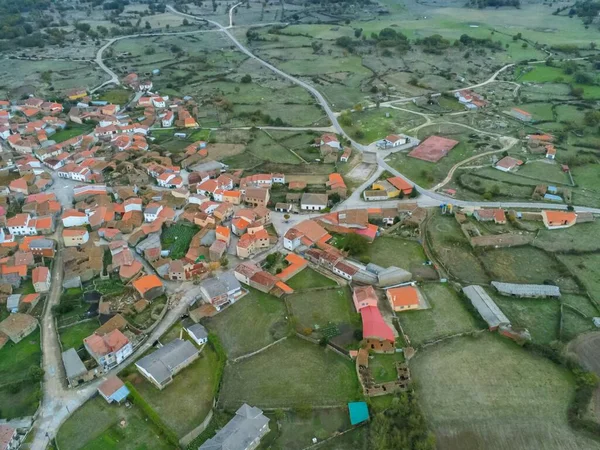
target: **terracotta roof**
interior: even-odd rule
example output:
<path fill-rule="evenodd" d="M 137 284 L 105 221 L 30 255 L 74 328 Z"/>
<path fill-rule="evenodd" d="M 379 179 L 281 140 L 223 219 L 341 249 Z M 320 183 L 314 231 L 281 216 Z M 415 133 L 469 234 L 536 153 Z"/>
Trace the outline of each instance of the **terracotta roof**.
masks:
<path fill-rule="evenodd" d="M 133 282 L 134 288 L 142 295 L 148 291 L 154 288 L 163 286 L 159 278 L 155 275 L 147 275 L 140 278 Z"/>
<path fill-rule="evenodd" d="M 407 306 L 414 306 L 419 304 L 418 293 L 414 287 L 410 286 L 401 286 L 403 287 L 392 288 L 387 290 L 386 293 L 387 296 L 394 308 L 398 307 Z"/>
<path fill-rule="evenodd" d="M 409 193 L 412 191 L 413 187 L 410 183 L 406 182 L 402 177 L 396 176 L 397 177 L 388 178 L 387 181 L 399 190 L 403 191 L 405 193 Z"/>
<path fill-rule="evenodd" d="M 49 273 L 49 269 L 48 268 L 43 266 L 35 267 L 32 271 L 32 279 L 33 283 L 36 283 L 43 282 L 47 281 Z"/>
<path fill-rule="evenodd" d="M 368 306 L 360 309 L 363 327 L 363 338 L 372 338 L 394 342 L 395 342 L 395 337 L 392 330 L 384 320 L 377 306 Z"/>
<path fill-rule="evenodd" d="M 104 396 L 109 397 L 112 395 L 124 386 L 124 383 L 119 378 L 115 376 L 111 376 L 98 387 L 98 389 Z"/>

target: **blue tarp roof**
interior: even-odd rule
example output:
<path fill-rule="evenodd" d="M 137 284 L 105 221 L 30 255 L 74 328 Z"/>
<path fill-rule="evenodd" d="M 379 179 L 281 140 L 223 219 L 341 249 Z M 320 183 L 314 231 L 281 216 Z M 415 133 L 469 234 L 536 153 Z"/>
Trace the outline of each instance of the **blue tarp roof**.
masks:
<path fill-rule="evenodd" d="M 553 201 L 562 202 L 562 198 L 560 196 L 551 194 L 545 194 L 544 197 L 544 199 Z"/>
<path fill-rule="evenodd" d="M 126 386 L 123 386 L 111 395 L 111 399 L 119 403 L 123 400 L 128 396 L 130 392 Z"/>
<path fill-rule="evenodd" d="M 368 408 L 366 402 L 352 402 L 348 404 L 351 424 L 354 425 L 361 423 L 369 419 L 369 415 Z"/>

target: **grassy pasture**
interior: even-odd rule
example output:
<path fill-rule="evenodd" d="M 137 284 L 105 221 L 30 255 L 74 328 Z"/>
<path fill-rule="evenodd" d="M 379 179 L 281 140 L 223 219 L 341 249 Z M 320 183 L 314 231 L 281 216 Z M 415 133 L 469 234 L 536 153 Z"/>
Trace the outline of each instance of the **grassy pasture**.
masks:
<path fill-rule="evenodd" d="M 600 253 L 590 253 L 592 254 L 580 255 L 570 255 L 568 254 L 558 255 L 559 261 L 566 265 L 571 272 L 577 276 L 585 288 L 596 302 L 600 302 Z"/>
<path fill-rule="evenodd" d="M 418 387 L 423 410 L 436 435 L 438 448 L 472 450 L 484 448 L 495 450 L 521 449 L 526 450 L 559 449 L 580 450 L 596 448 L 597 443 L 573 431 L 567 423 L 567 410 L 574 391 L 574 384 L 570 374 L 547 359 L 531 355 L 508 340 L 494 334 L 485 333 L 475 338 L 456 338 L 426 349 L 411 360 L 411 369 L 414 377 L 419 380 Z"/>
<path fill-rule="evenodd" d="M 199 359 L 184 369 L 174 377 L 173 382 L 163 389 L 159 390 L 139 373 L 135 372 L 127 377 L 134 385 L 143 398 L 147 401 L 163 420 L 180 438 L 187 434 L 202 422 L 211 409 L 213 400 L 219 381 L 217 377 L 217 370 L 219 365 L 218 356 L 210 345 L 205 345 Z"/>
<path fill-rule="evenodd" d="M 238 408 L 244 402 L 260 407 L 290 407 L 309 404 L 314 406 L 341 405 L 361 397 L 353 362 L 345 359 L 331 351 L 299 339 L 292 337 L 257 355 L 226 367 L 218 406 L 230 409 Z"/>
<path fill-rule="evenodd" d="M 361 137 L 356 136 L 358 141 L 364 144 L 369 144 L 384 138 L 390 134 L 406 132 L 407 130 L 415 127 L 425 122 L 423 117 L 403 111 L 389 108 L 380 109 L 376 108 L 351 113 L 352 125 L 345 130 L 351 135 L 355 134 L 356 130 L 360 130 L 365 135 Z"/>
<path fill-rule="evenodd" d="M 134 406 L 130 408 L 123 406 L 109 405 L 101 396 L 96 396 L 87 402 L 72 415 L 59 429 L 56 439 L 61 449 L 70 450 L 105 450 L 119 449 L 130 450 L 152 449 L 161 450 L 171 448 L 138 408 Z M 125 420 L 125 427 L 121 427 L 120 420 Z"/>
<path fill-rule="evenodd" d="M 71 348 L 77 349 L 83 345 L 83 339 L 93 334 L 95 330 L 99 328 L 98 320 L 93 319 L 81 323 L 64 328 L 59 330 L 60 338 L 64 350 Z"/>
<path fill-rule="evenodd" d="M 600 222 L 594 221 L 595 222 L 578 224 L 573 227 L 557 230 L 548 230 L 544 228 L 540 229 L 534 243 L 534 245 L 550 252 L 560 252 L 572 250 L 579 251 L 595 251 L 600 250 Z M 572 255 L 574 259 L 576 255 Z"/>
<path fill-rule="evenodd" d="M 21 381 L 31 366 L 39 366 L 41 358 L 40 341 L 40 334 L 39 329 L 28 336 L 16 344 L 9 341 L 0 351 L 0 380 L 2 380 L 2 384 L 6 384 Z"/>
<path fill-rule="evenodd" d="M 229 358 L 234 358 L 261 348 L 284 336 L 287 332 L 287 324 L 285 320 L 285 306 L 282 300 L 249 287 L 249 293 L 237 302 L 215 316 L 206 320 L 205 324 L 210 331 L 218 335 Z"/>
<path fill-rule="evenodd" d="M 453 291 L 451 287 L 445 284 L 433 283 L 426 283 L 421 286 L 422 291 L 431 307 L 431 309 L 401 312 L 397 314 L 403 329 L 410 339 L 412 346 L 418 347 L 427 342 L 443 337 L 465 332 L 474 331 L 479 328 L 475 320 L 458 297 L 457 293 Z"/>
<path fill-rule="evenodd" d="M 364 254 L 370 257 L 373 263 L 386 267 L 393 265 L 404 269 L 410 271 L 420 267 L 427 259 L 422 246 L 418 241 L 383 236 L 378 238 L 368 246 L 368 251 Z"/>
<path fill-rule="evenodd" d="M 50 137 L 50 139 L 54 140 L 58 143 L 65 141 L 76 136 L 87 134 L 93 130 L 93 126 L 86 124 L 81 125 L 73 123 L 69 123 L 67 127 L 63 130 L 59 131 Z"/>
<path fill-rule="evenodd" d="M 299 273 L 288 280 L 287 284 L 295 290 L 298 291 L 306 289 L 321 287 L 336 286 L 337 283 L 332 279 L 320 273 L 309 267 L 307 267 Z"/>
<path fill-rule="evenodd" d="M 33 383 L 26 380 L 17 387 L 13 386 L 0 387 L 0 405 L 3 405 L 0 409 L 0 419 L 5 419 L 9 420 L 34 415 L 38 407 L 39 401 L 41 397 L 41 388 L 39 383 Z"/>
<path fill-rule="evenodd" d="M 333 289 L 323 290 L 316 292 L 309 291 L 292 295 L 287 297 L 287 301 L 290 307 L 290 311 L 300 324 L 306 327 L 315 328 L 322 328 L 331 322 L 338 324 L 347 323 L 354 324 L 358 324 L 360 320 L 358 315 L 354 310 L 350 293 L 348 288 Z"/>
<path fill-rule="evenodd" d="M 122 106 L 126 104 L 129 100 L 132 95 L 132 91 L 125 89 L 112 89 L 101 93 L 98 99 L 101 100 L 108 101 L 109 103 L 116 104 Z"/>

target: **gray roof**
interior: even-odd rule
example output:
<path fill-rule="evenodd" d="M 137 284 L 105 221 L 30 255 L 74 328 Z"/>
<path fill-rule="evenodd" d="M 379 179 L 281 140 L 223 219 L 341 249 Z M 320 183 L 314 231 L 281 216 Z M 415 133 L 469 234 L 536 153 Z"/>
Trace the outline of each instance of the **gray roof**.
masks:
<path fill-rule="evenodd" d="M 379 274 L 379 273 L 384 271 L 385 269 L 382 267 L 373 263 L 369 263 L 368 265 L 367 263 L 366 269 L 367 271 L 375 274 Z"/>
<path fill-rule="evenodd" d="M 174 371 L 181 365 L 188 360 L 194 357 L 198 354 L 198 349 L 188 340 L 175 339 L 159 349 L 136 362 L 136 366 L 140 367 L 148 373 L 155 379 L 157 383 L 162 384 L 170 379 L 174 375 Z"/>
<path fill-rule="evenodd" d="M 206 281 L 202 284 L 203 291 L 207 292 L 209 296 L 208 300 L 215 297 L 223 294 L 229 291 L 236 289 L 241 289 L 241 286 L 239 282 L 232 273 L 226 272 L 219 277 L 210 279 Z"/>
<path fill-rule="evenodd" d="M 204 326 L 200 324 L 195 324 L 185 328 L 187 332 L 197 339 L 207 339 L 208 337 L 208 333 Z"/>
<path fill-rule="evenodd" d="M 373 285 L 377 284 L 378 280 L 376 275 L 371 272 L 368 271 L 363 269 L 359 269 L 357 273 L 353 275 L 353 281 L 359 283 Z"/>
<path fill-rule="evenodd" d="M 216 239 L 216 231 L 212 229 L 211 229 L 201 238 L 200 243 L 201 245 L 209 247 L 213 244 Z"/>
<path fill-rule="evenodd" d="M 7 297 L 7 310 L 10 311 L 15 310 L 13 309 L 18 309 L 20 301 L 21 295 L 19 294 L 12 294 Z"/>
<path fill-rule="evenodd" d="M 548 285 L 522 284 L 507 283 L 492 281 L 491 283 L 501 294 L 510 296 L 511 295 L 522 297 L 560 297 L 560 290 L 558 286 Z"/>
<path fill-rule="evenodd" d="M 510 324 L 510 321 L 481 286 L 473 285 L 464 287 L 462 290 L 469 299 L 473 305 L 478 311 L 481 316 L 488 324 L 492 328 L 497 327 L 501 324 Z"/>
<path fill-rule="evenodd" d="M 144 210 L 144 214 L 149 214 L 154 215 L 158 214 L 159 210 L 160 209 L 162 205 L 160 206 L 154 206 L 147 208 Z"/>
<path fill-rule="evenodd" d="M 412 274 L 406 270 L 393 266 L 391 266 L 378 273 L 378 280 L 380 286 L 388 286 L 409 281 L 412 279 Z"/>
<path fill-rule="evenodd" d="M 271 420 L 265 416 L 262 411 L 258 408 L 243 404 L 237 411 L 235 416 L 213 437 L 200 446 L 198 450 L 240 450 L 248 448 L 256 439 L 262 437 L 266 432 L 266 430 L 261 430 Z"/>
<path fill-rule="evenodd" d="M 32 248 L 47 248 L 51 249 L 54 248 L 54 241 L 53 241 L 49 239 L 42 238 L 38 238 L 40 239 L 35 239 L 31 241 L 30 240 L 29 247 Z"/>
<path fill-rule="evenodd" d="M 301 198 L 301 204 L 318 205 L 327 206 L 328 200 L 328 195 L 319 193 L 304 193 Z"/>
<path fill-rule="evenodd" d="M 67 378 L 70 379 L 78 377 L 83 375 L 87 373 L 85 366 L 74 348 L 71 348 L 66 351 L 62 353 L 62 358 Z"/>

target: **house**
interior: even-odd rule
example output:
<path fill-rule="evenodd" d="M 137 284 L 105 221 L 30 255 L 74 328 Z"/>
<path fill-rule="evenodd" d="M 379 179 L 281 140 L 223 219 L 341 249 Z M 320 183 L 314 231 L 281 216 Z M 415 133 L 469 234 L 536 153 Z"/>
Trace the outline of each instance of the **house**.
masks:
<path fill-rule="evenodd" d="M 523 161 L 514 158 L 509 156 L 506 156 L 497 162 L 494 166 L 497 169 L 506 172 L 514 171 L 523 164 Z"/>
<path fill-rule="evenodd" d="M 83 98 L 87 96 L 87 90 L 83 88 L 73 88 L 75 89 L 71 89 L 66 92 L 66 98 L 72 101 L 77 100 Z"/>
<path fill-rule="evenodd" d="M 419 308 L 419 295 L 417 289 L 412 286 L 409 285 L 386 289 L 386 296 L 393 311 L 398 312 Z"/>
<path fill-rule="evenodd" d="M 407 136 L 401 135 L 391 134 L 393 135 L 389 135 L 385 138 L 384 138 L 382 143 L 385 148 L 389 148 L 390 147 L 394 148 L 409 143 L 409 140 Z"/>
<path fill-rule="evenodd" d="M 63 212 L 61 219 L 65 228 L 74 227 L 81 227 L 89 224 L 89 219 L 87 214 L 77 210 L 72 209 L 68 209 Z"/>
<path fill-rule="evenodd" d="M 354 304 L 356 311 L 360 313 L 361 309 L 371 306 L 377 307 L 378 301 L 376 293 L 372 286 L 368 285 L 369 286 L 358 286 L 354 288 L 352 296 Z"/>
<path fill-rule="evenodd" d="M 200 287 L 202 297 L 206 302 L 210 303 L 219 311 L 225 306 L 236 301 L 242 296 L 243 292 L 240 284 L 233 274 L 227 272 L 218 277 L 206 280 Z"/>
<path fill-rule="evenodd" d="M 545 147 L 546 151 L 546 153 L 545 155 L 547 159 L 554 160 L 556 156 L 556 148 L 552 145 L 550 144 Z"/>
<path fill-rule="evenodd" d="M 328 194 L 310 193 L 303 193 L 301 200 L 301 210 L 319 211 L 327 208 L 328 204 Z"/>
<path fill-rule="evenodd" d="M 509 111 L 509 115 L 521 121 L 526 122 L 532 122 L 532 117 L 531 113 L 528 112 L 518 108 L 513 108 Z"/>
<path fill-rule="evenodd" d="M 294 253 L 290 253 L 286 256 L 285 260 L 288 266 L 283 269 L 277 276 L 281 281 L 287 281 L 295 275 L 299 273 L 308 266 L 308 261 L 302 257 Z"/>
<path fill-rule="evenodd" d="M 170 110 L 168 110 L 161 119 L 162 127 L 167 128 L 172 126 L 174 121 L 174 113 Z"/>
<path fill-rule="evenodd" d="M 351 281 L 354 274 L 358 272 L 359 269 L 353 265 L 348 263 L 344 261 L 338 261 L 331 270 L 336 274 L 347 280 Z"/>
<path fill-rule="evenodd" d="M 161 390 L 166 386 L 173 381 L 173 377 L 199 357 L 199 351 L 190 341 L 179 339 L 174 339 L 162 347 L 139 360 L 134 364 L 140 373 L 159 389 Z"/>
<path fill-rule="evenodd" d="M 55 242 L 52 240 L 44 238 L 33 238 L 29 243 L 29 249 L 34 256 L 39 256 L 51 258 L 55 257 Z"/>
<path fill-rule="evenodd" d="M 294 206 L 290 203 L 284 203 L 278 202 L 280 203 L 276 203 L 275 207 L 275 211 L 277 212 L 288 213 L 292 211 L 293 207 Z"/>
<path fill-rule="evenodd" d="M 37 326 L 37 320 L 33 317 L 27 314 L 13 313 L 1 322 L 0 323 L 0 333 L 4 333 L 14 344 L 19 342 L 33 332 Z"/>
<path fill-rule="evenodd" d="M 269 201 L 270 193 L 268 188 L 246 188 L 244 196 L 244 202 L 253 205 L 253 206 L 266 207 Z"/>
<path fill-rule="evenodd" d="M 129 389 L 125 385 L 122 380 L 115 376 L 110 376 L 107 380 L 102 383 L 98 388 L 98 392 L 109 404 L 115 402 L 120 403 L 128 397 L 130 393 Z"/>
<path fill-rule="evenodd" d="M 302 245 L 309 247 L 320 241 L 331 239 L 331 237 L 321 225 L 312 220 L 307 220 L 295 225 L 287 231 L 284 237 L 284 248 L 291 251 L 295 250 Z"/>
<path fill-rule="evenodd" d="M 384 320 L 377 306 L 367 306 L 360 309 L 360 311 L 363 327 L 363 338 L 365 341 L 365 348 L 377 353 L 391 353 L 395 352 L 395 336 L 392 329 Z"/>
<path fill-rule="evenodd" d="M 50 271 L 47 267 L 43 266 L 38 266 L 32 270 L 32 281 L 34 289 L 36 293 L 47 292 L 49 291 L 51 282 L 51 276 Z"/>
<path fill-rule="evenodd" d="M 345 147 L 343 152 L 340 156 L 340 162 L 348 162 L 352 153 L 352 149 L 349 147 Z"/>
<path fill-rule="evenodd" d="M 139 278 L 133 282 L 133 287 L 137 292 L 140 297 L 145 299 L 151 301 L 158 297 L 164 293 L 164 287 L 158 276 L 154 275 L 146 275 Z"/>
<path fill-rule="evenodd" d="M 252 233 L 249 232 L 241 236 L 236 246 L 236 252 L 238 257 L 243 258 L 247 258 L 261 249 L 268 248 L 270 244 L 270 239 L 267 231 L 261 226 L 261 229 Z"/>
<path fill-rule="evenodd" d="M 186 279 L 186 275 L 183 262 L 182 260 L 176 260 L 170 262 L 168 269 L 168 279 L 175 281 L 182 281 Z"/>
<path fill-rule="evenodd" d="M 67 380 L 70 387 L 76 386 L 83 382 L 88 372 L 88 371 L 77 352 L 74 348 L 70 348 L 62 353 L 62 360 Z"/>
<path fill-rule="evenodd" d="M 233 191 L 227 190 L 223 192 L 222 197 L 222 201 L 228 203 L 235 204 L 233 205 L 238 205 L 241 203 L 241 199 L 242 193 L 239 191 Z"/>
<path fill-rule="evenodd" d="M 19 179 L 12 180 L 9 184 L 9 188 L 11 192 L 19 193 L 24 195 L 28 195 L 29 194 L 29 190 L 26 179 L 24 178 L 17 178 Z"/>
<path fill-rule="evenodd" d="M 209 248 L 209 259 L 214 262 L 218 261 L 222 258 L 225 253 L 227 249 L 227 242 L 218 239 L 213 242 Z M 246 236 L 248 235 L 243 235 Z"/>
<path fill-rule="evenodd" d="M 160 204 L 152 202 L 147 205 L 145 210 L 144 211 L 144 220 L 147 222 L 154 222 L 159 216 L 164 207 Z"/>
<path fill-rule="evenodd" d="M 506 224 L 506 218 L 504 210 L 500 208 L 495 209 L 478 209 L 473 212 L 473 217 L 480 222 L 484 222 L 493 221 L 497 224 Z"/>
<path fill-rule="evenodd" d="M 19 437 L 16 429 L 7 424 L 0 424 L 0 450 L 17 450 L 20 445 Z"/>
<path fill-rule="evenodd" d="M 35 227 L 35 220 L 30 215 L 25 213 L 20 213 L 22 214 L 17 214 L 11 218 L 7 220 L 6 225 L 11 235 L 21 236 L 22 235 L 34 235 L 38 233 Z"/>
<path fill-rule="evenodd" d="M 133 353 L 133 348 L 131 342 L 120 330 L 116 329 L 102 336 L 94 334 L 84 339 L 84 345 L 89 354 L 95 359 L 98 364 L 106 370 L 114 367 L 122 362 Z"/>
<path fill-rule="evenodd" d="M 195 324 L 185 327 L 184 328 L 190 337 L 196 344 L 201 345 L 206 344 L 208 340 L 208 333 L 204 326 L 200 324 Z"/>
<path fill-rule="evenodd" d="M 260 442 L 261 438 L 269 432 L 269 423 L 270 419 L 263 414 L 263 411 L 258 408 L 250 406 L 244 403 L 236 412 L 235 416 L 222 428 L 218 431 L 216 435 L 203 443 L 198 450 L 223 450 L 227 449 L 244 450 L 253 450 L 257 448 Z"/>
<path fill-rule="evenodd" d="M 541 214 L 543 222 L 546 228 L 550 230 L 556 229 L 567 228 L 572 226 L 576 223 L 577 219 L 577 215 L 575 212 L 565 211 L 555 211 L 543 210 Z"/>
<path fill-rule="evenodd" d="M 85 228 L 74 228 L 70 229 L 63 229 L 62 236 L 65 247 L 81 246 L 89 241 L 89 231 Z"/>

